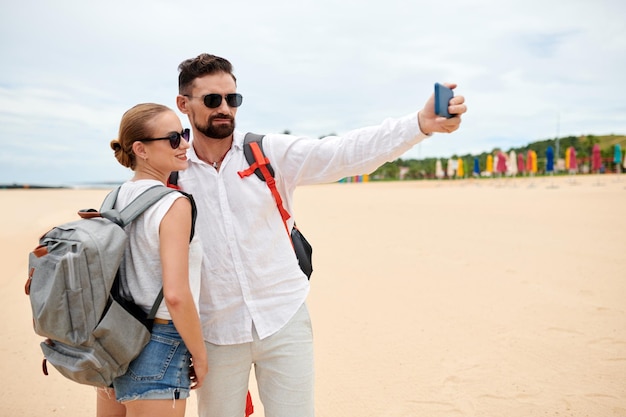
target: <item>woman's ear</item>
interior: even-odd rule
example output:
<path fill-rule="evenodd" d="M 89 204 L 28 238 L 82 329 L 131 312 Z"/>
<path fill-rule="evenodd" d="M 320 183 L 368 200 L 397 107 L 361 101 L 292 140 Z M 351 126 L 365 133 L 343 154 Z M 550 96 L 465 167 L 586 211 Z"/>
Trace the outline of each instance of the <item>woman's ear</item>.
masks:
<path fill-rule="evenodd" d="M 135 141 L 132 145 L 132 149 L 137 159 L 146 160 L 147 158 L 147 153 L 146 148 L 143 142 L 139 141 Z"/>

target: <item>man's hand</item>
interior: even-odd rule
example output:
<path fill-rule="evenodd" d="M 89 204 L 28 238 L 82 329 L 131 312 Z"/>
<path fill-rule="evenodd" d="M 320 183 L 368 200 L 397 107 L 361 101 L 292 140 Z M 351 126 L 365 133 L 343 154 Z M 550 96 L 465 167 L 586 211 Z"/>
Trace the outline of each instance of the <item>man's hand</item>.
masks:
<path fill-rule="evenodd" d="M 418 121 L 420 129 L 424 134 L 439 133 L 451 133 L 459 128 L 461 121 L 461 115 L 467 111 L 467 107 L 463 96 L 455 96 L 450 100 L 448 109 L 449 113 L 455 115 L 451 118 L 440 117 L 435 114 L 434 103 L 434 94 L 429 98 L 424 107 L 418 114 Z M 444 85 L 454 90 L 457 85 L 452 83 L 444 83 Z"/>

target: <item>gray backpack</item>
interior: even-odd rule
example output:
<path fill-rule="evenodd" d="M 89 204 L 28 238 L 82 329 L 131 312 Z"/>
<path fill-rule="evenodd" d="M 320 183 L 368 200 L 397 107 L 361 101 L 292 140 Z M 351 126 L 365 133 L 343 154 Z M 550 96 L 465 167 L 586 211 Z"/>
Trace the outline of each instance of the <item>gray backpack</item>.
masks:
<path fill-rule="evenodd" d="M 47 339 L 40 344 L 44 354 L 43 371 L 47 375 L 47 363 L 51 363 L 61 374 L 72 380 L 83 384 L 105 387 L 110 386 L 113 380 L 126 372 L 129 364 L 141 351 L 149 341 L 152 322 L 163 297 L 162 289 L 155 302 L 151 312 L 147 315 L 133 302 L 125 285 L 126 279 L 119 272 L 128 238 L 124 228 L 151 206 L 167 194 L 178 191 L 162 186 L 156 186 L 147 190 L 121 211 L 113 209 L 120 187 L 112 191 L 105 199 L 99 212 L 92 209 L 79 211 L 80 220 L 56 226 L 41 237 L 38 246 L 29 254 L 29 274 L 26 291 L 30 298 L 35 332 Z M 194 221 L 196 216 L 192 197 L 187 195 L 192 203 Z"/>

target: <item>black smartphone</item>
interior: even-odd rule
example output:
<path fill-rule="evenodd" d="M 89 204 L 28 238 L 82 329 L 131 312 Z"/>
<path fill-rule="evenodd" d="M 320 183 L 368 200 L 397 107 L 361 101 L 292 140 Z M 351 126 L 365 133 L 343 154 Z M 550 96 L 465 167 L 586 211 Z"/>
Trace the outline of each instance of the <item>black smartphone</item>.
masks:
<path fill-rule="evenodd" d="M 434 92 L 435 104 L 435 114 L 443 117 L 450 118 L 454 116 L 448 112 L 449 101 L 454 97 L 453 90 L 439 83 L 435 83 Z"/>

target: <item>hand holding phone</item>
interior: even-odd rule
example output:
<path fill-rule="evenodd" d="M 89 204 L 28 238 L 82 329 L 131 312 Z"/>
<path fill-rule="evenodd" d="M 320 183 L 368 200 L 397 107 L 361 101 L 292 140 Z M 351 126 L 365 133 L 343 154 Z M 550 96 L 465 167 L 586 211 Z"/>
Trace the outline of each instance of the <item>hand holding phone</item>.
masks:
<path fill-rule="evenodd" d="M 435 83 L 434 92 L 434 96 L 435 100 L 434 104 L 435 108 L 435 113 L 436 115 L 448 118 L 452 118 L 454 115 L 450 114 L 448 110 L 449 102 L 454 96 L 453 90 L 439 83 Z"/>

